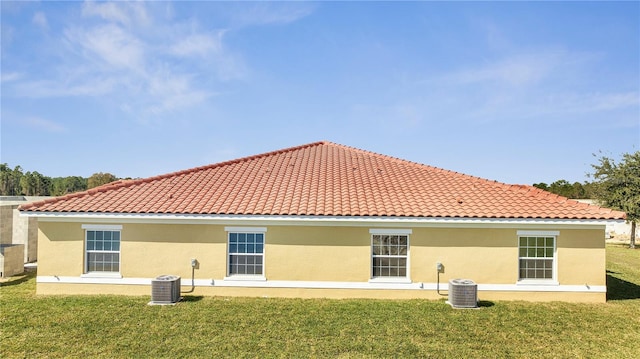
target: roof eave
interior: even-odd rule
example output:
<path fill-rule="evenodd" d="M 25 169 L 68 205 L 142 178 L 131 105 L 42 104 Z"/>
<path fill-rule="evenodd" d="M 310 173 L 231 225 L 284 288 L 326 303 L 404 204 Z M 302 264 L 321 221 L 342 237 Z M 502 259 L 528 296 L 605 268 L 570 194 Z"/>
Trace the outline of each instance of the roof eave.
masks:
<path fill-rule="evenodd" d="M 35 217 L 45 222 L 145 223 L 170 224 L 209 224 L 226 225 L 233 224 L 256 225 L 292 225 L 296 226 L 315 225 L 328 226 L 403 227 L 482 227 L 505 228 L 531 228 L 535 227 L 578 228 L 597 226 L 603 226 L 609 223 L 624 222 L 624 219 L 593 218 L 589 219 L 567 218 L 496 218 L 464 217 L 410 217 L 376 216 L 365 217 L 361 216 L 302 216 L 280 215 L 231 215 L 209 214 L 166 214 L 144 213 L 107 213 L 85 212 L 50 212 L 22 211 L 20 216 Z"/>

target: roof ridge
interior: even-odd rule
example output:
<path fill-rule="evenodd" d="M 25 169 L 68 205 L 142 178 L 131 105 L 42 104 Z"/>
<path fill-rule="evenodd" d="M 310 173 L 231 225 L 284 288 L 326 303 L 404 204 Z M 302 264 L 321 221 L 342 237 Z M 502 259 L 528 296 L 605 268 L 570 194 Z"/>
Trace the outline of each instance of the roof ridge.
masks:
<path fill-rule="evenodd" d="M 401 158 L 389 155 L 378 153 L 373 151 L 360 149 L 355 147 L 339 144 L 334 143 L 327 141 L 323 141 L 322 144 L 331 144 L 340 147 L 357 151 L 398 162 L 405 164 L 407 164 L 421 168 L 427 168 L 441 172 L 447 173 L 467 178 L 476 180 L 477 181 L 506 186 L 513 186 L 513 184 L 509 184 L 495 180 L 486 179 L 478 176 L 471 175 L 464 173 L 456 171 L 450 170 L 435 166 Z"/>
<path fill-rule="evenodd" d="M 544 194 L 548 200 L 554 200 L 557 202 L 563 202 L 575 205 L 592 208 L 593 209 L 598 208 L 602 209 L 605 208 L 611 211 L 620 212 L 595 204 L 583 204 L 573 199 L 552 193 L 538 188 L 532 185 L 524 184 L 511 184 L 495 180 L 488 179 L 481 177 L 442 168 L 435 166 L 388 155 L 378 153 L 373 151 L 360 149 L 355 147 L 339 144 L 323 140 L 322 144 L 329 144 L 346 149 L 358 151 L 367 154 L 418 167 L 419 168 L 426 168 L 468 179 L 505 189 L 506 190 L 512 190 L 521 191 L 534 197 Z"/>

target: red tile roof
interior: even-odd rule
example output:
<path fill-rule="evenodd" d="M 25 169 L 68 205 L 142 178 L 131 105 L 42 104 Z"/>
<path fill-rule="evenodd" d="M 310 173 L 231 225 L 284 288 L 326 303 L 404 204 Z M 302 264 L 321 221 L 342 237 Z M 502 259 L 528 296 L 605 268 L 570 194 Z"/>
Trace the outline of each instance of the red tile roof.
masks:
<path fill-rule="evenodd" d="M 384 216 L 417 217 L 588 219 L 624 219 L 624 213 L 571 200 L 526 185 L 508 185 L 328 142 L 319 142 L 144 179 L 118 181 L 86 191 L 20 206 L 23 211 L 117 213 L 273 215 L 323 216 Z"/>

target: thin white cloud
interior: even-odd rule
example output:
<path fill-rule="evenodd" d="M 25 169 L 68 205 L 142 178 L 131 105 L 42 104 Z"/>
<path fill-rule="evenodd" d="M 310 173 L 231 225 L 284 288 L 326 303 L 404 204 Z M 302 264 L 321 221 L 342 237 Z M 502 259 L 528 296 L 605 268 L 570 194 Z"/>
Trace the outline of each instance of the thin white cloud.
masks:
<path fill-rule="evenodd" d="M 538 118 L 541 122 L 559 120 L 568 121 L 589 118 L 593 115 L 602 116 L 608 112 L 619 111 L 637 111 L 640 106 L 640 94 L 633 91 L 629 92 L 595 93 L 563 92 L 554 88 L 541 87 L 534 90 L 517 93 L 510 93 L 488 88 L 480 95 L 474 96 L 468 94 L 457 99 L 454 106 L 459 109 L 455 110 L 470 118 L 485 122 Z M 617 118 L 611 118 L 611 123 L 617 122 Z M 441 94 L 441 96 L 456 96 L 451 94 Z"/>
<path fill-rule="evenodd" d="M 85 1 L 82 6 L 82 15 L 86 17 L 96 16 L 101 18 L 110 22 L 119 23 L 123 25 L 128 26 L 135 22 L 144 24 L 148 23 L 150 19 L 143 2 L 99 2 L 91 1 Z"/>
<path fill-rule="evenodd" d="M 13 42 L 16 35 L 16 31 L 14 27 L 11 26 L 4 22 L 0 22 L 0 31 L 1 45 L 4 52 L 4 49 L 9 47 Z M 6 2 L 3 2 L 2 5 L 3 7 Z M 1 9 L 4 10 L 4 7 Z"/>
<path fill-rule="evenodd" d="M 65 81 L 49 80 L 44 80 L 26 81 L 15 85 L 15 94 L 22 97 L 33 98 L 50 98 L 86 96 L 90 97 L 103 96 L 114 91 L 115 85 L 113 78 L 88 77 L 81 80 L 69 80 Z"/>
<path fill-rule="evenodd" d="M 156 114 L 160 114 L 180 108 L 189 107 L 202 102 L 213 96 L 212 92 L 194 89 L 192 76 L 184 75 L 177 75 L 166 72 L 150 75 L 148 90 L 151 95 L 158 100 L 153 102 L 148 108 L 151 113 Z"/>
<path fill-rule="evenodd" d="M 583 107 L 591 111 L 605 111 L 614 110 L 632 107 L 640 107 L 640 93 L 631 91 L 633 92 L 615 93 L 598 93 L 586 96 L 587 104 L 592 105 Z"/>
<path fill-rule="evenodd" d="M 460 116 L 482 122 L 511 121 L 521 118 L 538 118 L 542 120 L 561 117 L 569 119 L 574 118 L 576 114 L 587 115 L 611 111 L 637 109 L 640 103 L 638 91 L 620 92 L 584 92 L 586 82 L 591 80 L 591 75 L 603 58 L 601 54 L 595 53 L 572 52 L 564 49 L 548 48 L 535 51 L 518 52 L 513 49 L 506 55 L 492 62 L 487 62 L 455 69 L 447 73 L 419 82 L 424 86 L 428 86 L 429 90 L 420 100 L 430 104 L 441 112 L 444 105 Z M 428 107 L 427 113 L 432 112 Z"/>
<path fill-rule="evenodd" d="M 53 133 L 63 133 L 67 132 L 67 129 L 59 124 L 53 121 L 38 117 L 27 117 L 23 119 L 23 124 L 32 129 L 38 131 Z"/>
<path fill-rule="evenodd" d="M 537 110 L 532 109 L 536 115 L 578 114 L 595 113 L 622 110 L 640 106 L 640 93 L 633 91 L 629 92 L 611 93 L 562 94 L 559 94 L 552 97 L 545 98 L 538 103 Z"/>
<path fill-rule="evenodd" d="M 189 35 L 179 40 L 170 47 L 170 53 L 176 56 L 185 57 L 195 56 L 200 57 L 206 57 L 212 54 L 219 54 L 222 50 L 222 39 L 225 32 L 223 29 L 214 34 L 209 34 L 201 33 Z"/>
<path fill-rule="evenodd" d="M 153 21 L 146 7 L 148 3 L 100 2 L 87 1 L 81 5 L 81 14 L 86 21 L 79 19 L 70 22 L 59 37 L 61 41 L 58 46 L 60 61 L 47 68 L 38 78 L 12 73 L 3 74 L 2 82 L 11 82 L 12 95 L 33 98 L 88 97 L 101 97 L 137 119 L 147 116 L 155 117 L 175 110 L 197 106 L 213 96 L 216 92 L 202 86 L 218 74 L 219 79 L 237 78 L 243 67 L 233 68 L 234 58 L 222 45 L 224 30 L 198 31 L 199 27 L 195 20 L 158 22 L 151 32 L 144 25 Z M 46 121 L 32 118 L 29 123 L 45 127 Z M 43 17 L 38 17 L 34 21 L 42 21 Z M 55 125 L 48 128 L 54 131 Z"/>
<path fill-rule="evenodd" d="M 549 78 L 557 70 L 573 62 L 564 51 L 540 51 L 540 52 L 528 54 L 520 54 L 504 58 L 497 61 L 483 64 L 482 65 L 455 71 L 444 76 L 442 80 L 457 85 L 466 85 L 490 82 L 512 86 L 525 86 L 534 85 Z"/>
<path fill-rule="evenodd" d="M 117 68 L 126 68 L 138 71 L 142 71 L 144 60 L 144 51 L 142 42 L 130 33 L 117 25 L 113 24 L 99 26 L 89 29 L 78 28 L 67 30 L 65 34 L 68 41 L 74 45 L 79 45 L 81 53 L 88 55 L 89 58 L 95 61 L 103 62 L 110 66 Z"/>
<path fill-rule="evenodd" d="M 221 91 L 211 84 L 247 79 L 249 71 L 242 57 L 225 43 L 225 34 L 244 26 L 289 23 L 309 15 L 316 6 L 312 4 L 284 3 L 276 4 L 244 4 L 224 6 L 240 10 L 226 14 L 232 28 L 212 28 L 210 24 L 204 23 L 196 16 L 178 18 L 171 5 L 152 2 L 108 2 L 86 1 L 78 5 L 80 12 L 78 17 L 68 19 L 60 34 L 51 34 L 48 41 L 60 41 L 42 49 L 50 49 L 51 66 L 39 67 L 38 74 L 3 74 L 3 84 L 10 84 L 11 95 L 32 98 L 95 97 L 146 123 L 145 117 L 157 117 L 182 109 L 188 109 L 204 104 Z M 48 26 L 46 14 L 34 15 L 32 21 L 39 26 Z"/>
<path fill-rule="evenodd" d="M 237 11 L 233 16 L 236 26 L 251 26 L 256 25 L 285 24 L 292 23 L 312 14 L 315 9 L 316 5 L 311 3 L 301 2 L 279 2 L 275 3 L 267 2 L 259 2 L 250 7 L 243 6 L 241 11 Z"/>
<path fill-rule="evenodd" d="M 11 72 L 7 73 L 4 72 L 0 73 L 0 81 L 3 82 L 7 82 L 16 81 L 22 78 L 23 76 L 23 74 L 18 72 Z"/>
<path fill-rule="evenodd" d="M 48 30 L 49 27 L 48 22 L 46 15 L 42 12 L 36 12 L 32 18 L 32 22 L 39 27 L 44 30 Z"/>

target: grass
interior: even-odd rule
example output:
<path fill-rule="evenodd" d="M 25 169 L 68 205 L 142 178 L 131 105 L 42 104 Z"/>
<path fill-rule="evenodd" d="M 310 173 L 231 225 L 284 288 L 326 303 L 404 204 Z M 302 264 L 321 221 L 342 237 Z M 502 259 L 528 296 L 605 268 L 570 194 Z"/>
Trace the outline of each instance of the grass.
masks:
<path fill-rule="evenodd" d="M 204 357 L 255 358 L 283 357 L 354 358 L 419 357 L 564 357 L 628 358 L 640 356 L 640 251 L 607 246 L 609 301 L 605 304 L 535 303 L 519 302 L 484 302 L 480 310 L 454 310 L 442 301 L 408 300 L 350 300 L 231 298 L 189 296 L 176 306 L 147 306 L 148 297 L 96 296 L 36 296 L 34 274 L 14 278 L 0 287 L 0 358 L 106 357 L 110 358 L 147 357 L 159 358 Z"/>

